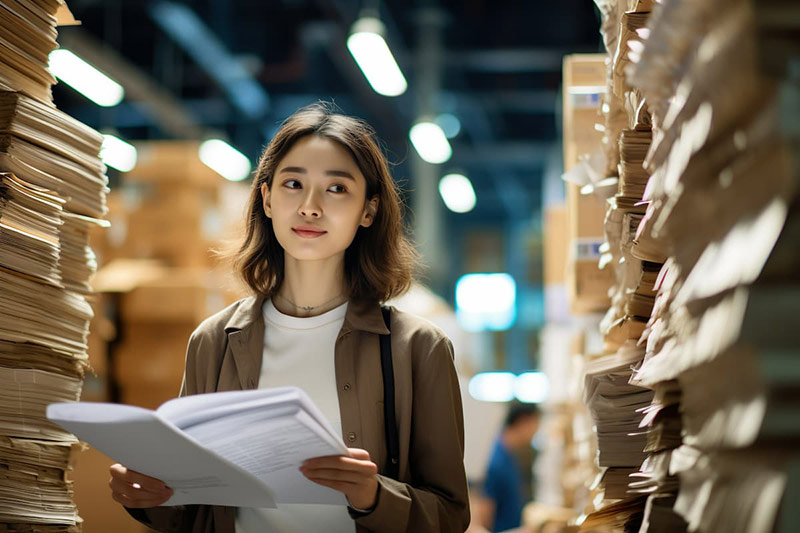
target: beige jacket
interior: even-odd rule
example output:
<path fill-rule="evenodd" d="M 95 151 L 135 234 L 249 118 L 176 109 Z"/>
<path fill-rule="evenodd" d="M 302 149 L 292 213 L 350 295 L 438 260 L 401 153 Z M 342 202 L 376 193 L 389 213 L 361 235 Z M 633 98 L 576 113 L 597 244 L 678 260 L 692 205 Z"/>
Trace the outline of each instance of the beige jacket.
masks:
<path fill-rule="evenodd" d="M 463 462 L 463 414 L 451 342 L 438 328 L 417 317 L 392 309 L 390 326 L 395 382 L 396 408 L 400 448 L 399 481 L 379 475 L 378 503 L 371 513 L 356 518 L 357 532 L 463 532 L 469 524 L 468 490 Z M 335 371 L 344 442 L 347 446 L 366 449 L 382 473 L 386 471 L 387 456 L 383 419 L 383 389 L 378 335 L 388 333 L 377 303 L 351 302 L 335 346 Z M 262 310 L 263 298 L 250 297 L 239 301 L 202 322 L 189 339 L 181 395 L 256 388 L 261 369 L 264 329 Z M 134 517 L 158 531 L 189 533 L 235 533 L 235 508 L 215 506 L 181 506 L 129 511 Z"/>

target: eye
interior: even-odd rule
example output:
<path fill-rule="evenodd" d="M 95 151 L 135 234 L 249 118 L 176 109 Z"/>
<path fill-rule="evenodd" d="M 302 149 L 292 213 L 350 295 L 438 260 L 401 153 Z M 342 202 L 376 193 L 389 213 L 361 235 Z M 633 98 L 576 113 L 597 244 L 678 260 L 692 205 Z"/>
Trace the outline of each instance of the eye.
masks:
<path fill-rule="evenodd" d="M 343 193 L 347 192 L 347 191 L 346 187 L 340 184 L 336 184 L 331 186 L 328 188 L 328 191 L 336 193 Z"/>
<path fill-rule="evenodd" d="M 302 188 L 301 184 L 298 180 L 292 179 L 291 179 L 284 181 L 283 186 L 290 189 L 298 189 Z"/>

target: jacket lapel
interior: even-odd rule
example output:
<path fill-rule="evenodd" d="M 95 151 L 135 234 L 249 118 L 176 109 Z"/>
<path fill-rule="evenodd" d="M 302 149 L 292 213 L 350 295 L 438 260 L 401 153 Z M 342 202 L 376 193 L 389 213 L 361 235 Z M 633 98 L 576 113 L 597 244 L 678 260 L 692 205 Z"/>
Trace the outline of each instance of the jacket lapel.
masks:
<path fill-rule="evenodd" d="M 242 390 L 255 389 L 258 383 L 262 360 L 264 333 L 264 324 L 262 312 L 264 297 L 249 297 L 242 302 L 226 325 L 225 330 L 228 336 L 228 346 L 234 359 L 239 385 Z"/>

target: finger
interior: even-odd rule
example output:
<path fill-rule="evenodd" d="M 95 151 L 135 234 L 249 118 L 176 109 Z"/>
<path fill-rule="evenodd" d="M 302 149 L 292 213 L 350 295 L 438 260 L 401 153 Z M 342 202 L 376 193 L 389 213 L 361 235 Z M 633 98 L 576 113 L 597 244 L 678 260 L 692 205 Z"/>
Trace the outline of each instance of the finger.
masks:
<path fill-rule="evenodd" d="M 363 449 L 355 448 L 348 448 L 348 452 L 350 453 L 350 457 L 356 459 L 370 461 L 370 456 L 368 451 Z"/>
<path fill-rule="evenodd" d="M 322 486 L 328 487 L 330 488 L 346 494 L 350 491 L 356 487 L 352 484 L 338 481 L 334 481 L 321 479 L 312 479 L 308 478 L 313 482 Z"/>
<path fill-rule="evenodd" d="M 137 484 L 146 490 L 157 491 L 168 488 L 163 481 L 129 469 L 123 465 L 116 463 L 109 468 L 112 476 L 123 480 L 132 485 Z"/>
<path fill-rule="evenodd" d="M 374 471 L 377 472 L 377 465 L 369 460 L 361 460 L 350 457 L 342 456 L 329 456 L 310 459 L 303 463 L 302 467 L 311 469 L 324 468 L 333 468 L 353 470 L 362 470 L 366 472 Z"/>
<path fill-rule="evenodd" d="M 370 476 L 365 476 L 353 471 L 330 469 L 317 469 L 315 470 L 307 470 L 301 471 L 306 477 L 312 480 L 316 480 L 339 481 L 356 485 L 365 483 L 366 481 L 370 479 Z"/>

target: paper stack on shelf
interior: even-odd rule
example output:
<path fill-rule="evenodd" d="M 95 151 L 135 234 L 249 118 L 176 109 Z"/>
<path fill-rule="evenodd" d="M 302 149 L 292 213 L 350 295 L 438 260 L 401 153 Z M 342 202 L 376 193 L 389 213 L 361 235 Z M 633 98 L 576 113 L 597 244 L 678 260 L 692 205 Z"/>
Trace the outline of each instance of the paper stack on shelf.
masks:
<path fill-rule="evenodd" d="M 644 31 L 630 30 L 644 19 L 628 13 L 620 17 L 611 85 L 626 104 L 630 127 L 620 134 L 620 189 L 605 219 L 609 264 L 616 265 L 617 284 L 605 325 L 623 326 L 620 316 L 639 316 L 652 309 L 640 339 L 647 353 L 629 383 L 656 391 L 644 414 L 641 431 L 630 435 L 631 444 L 646 436 L 645 451 L 651 452 L 629 484 L 629 493 L 648 494 L 641 531 L 678 531 L 731 532 L 796 530 L 785 511 L 797 506 L 797 442 L 800 437 L 800 370 L 797 365 L 800 289 L 800 203 L 797 199 L 800 131 L 784 118 L 799 114 L 800 88 L 773 75 L 788 73 L 775 65 L 796 53 L 785 41 L 772 39 L 765 50 L 766 26 L 784 19 L 783 31 L 800 29 L 791 17 L 780 18 L 785 5 L 744 0 L 694 3 L 668 0 L 655 5 Z M 628 133 L 648 109 L 652 143 L 642 160 L 643 173 L 639 173 L 640 148 L 629 141 L 647 137 Z M 623 210 L 633 205 L 628 196 L 641 194 L 645 213 Z M 637 275 L 636 259 L 642 263 L 636 291 L 630 288 Z M 608 345 L 615 347 L 625 336 L 616 334 Z M 604 3 L 606 16 L 618 13 Z"/>
<path fill-rule="evenodd" d="M 94 313 L 86 297 L 90 292 L 89 278 L 97 267 L 88 243 L 89 227 L 108 225 L 99 218 L 106 214 L 107 177 L 99 155 L 103 136 L 51 106 L 50 87 L 55 81 L 47 70 L 48 55 L 56 46 L 56 12 L 64 6 L 63 0 L 9 1 L 0 5 L 0 481 L 0 531 L 71 533 L 80 531 L 80 519 L 72 499 L 72 487 L 66 476 L 76 438 L 48 421 L 44 416 L 47 403 L 78 400 L 87 363 L 88 325 Z"/>

